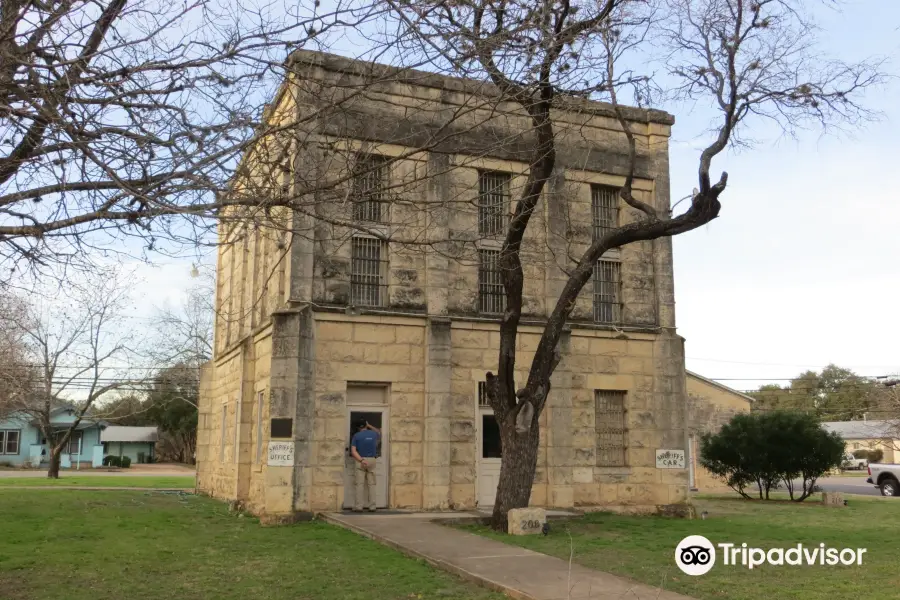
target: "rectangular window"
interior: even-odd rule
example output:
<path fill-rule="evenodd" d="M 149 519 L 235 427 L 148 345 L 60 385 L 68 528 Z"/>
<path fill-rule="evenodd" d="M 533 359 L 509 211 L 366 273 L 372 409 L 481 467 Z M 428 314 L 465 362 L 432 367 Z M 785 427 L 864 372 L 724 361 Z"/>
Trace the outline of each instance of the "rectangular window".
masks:
<path fill-rule="evenodd" d="M 596 390 L 595 395 L 595 425 L 597 440 L 597 466 L 626 466 L 625 454 L 626 442 L 625 413 L 625 399 L 626 393 L 622 391 Z"/>
<path fill-rule="evenodd" d="M 372 238 L 354 237 L 352 241 L 351 254 L 351 304 L 355 306 L 369 306 L 376 307 L 385 305 L 387 294 L 386 276 L 387 268 L 386 260 L 387 248 L 386 242 Z"/>
<path fill-rule="evenodd" d="M 260 391 L 258 394 L 257 407 L 256 432 L 256 451 L 255 462 L 260 464 L 262 456 L 263 408 L 264 399 L 265 395 L 265 391 Z"/>
<path fill-rule="evenodd" d="M 64 453 L 67 453 L 72 455 L 76 455 L 80 454 L 83 431 L 73 431 L 69 437 L 67 449 Z"/>
<path fill-rule="evenodd" d="M 478 278 L 479 290 L 479 312 L 493 314 L 504 313 L 506 306 L 506 297 L 502 282 L 499 262 L 500 252 L 496 250 L 479 250 L 479 274 Z"/>
<path fill-rule="evenodd" d="M 499 425 L 493 414 L 482 414 L 482 458 L 502 458 L 502 446 L 500 434 Z"/>
<path fill-rule="evenodd" d="M 0 454 L 11 454 L 15 455 L 19 454 L 20 434 L 20 430 L 0 430 Z"/>
<path fill-rule="evenodd" d="M 387 221 L 387 195 L 386 191 L 389 186 L 388 163 L 385 157 L 373 155 L 359 155 L 355 164 L 352 185 L 353 217 L 359 221 L 381 223 Z"/>
<path fill-rule="evenodd" d="M 593 283 L 593 303 L 594 321 L 600 323 L 619 323 L 621 314 L 621 296 L 620 292 L 621 282 L 621 275 L 620 262 L 600 259 L 594 266 Z"/>
<path fill-rule="evenodd" d="M 481 171 L 479 175 L 479 233 L 483 235 L 494 235 L 502 233 L 505 227 L 510 199 L 510 185 L 511 177 L 509 173 Z"/>
<path fill-rule="evenodd" d="M 619 226 L 618 189 L 613 187 L 600 185 L 591 185 L 592 203 L 592 240 L 596 241 L 609 231 Z"/>
<path fill-rule="evenodd" d="M 486 390 L 487 381 L 479 381 L 478 384 L 478 405 L 482 407 L 490 407 L 490 402 Z"/>

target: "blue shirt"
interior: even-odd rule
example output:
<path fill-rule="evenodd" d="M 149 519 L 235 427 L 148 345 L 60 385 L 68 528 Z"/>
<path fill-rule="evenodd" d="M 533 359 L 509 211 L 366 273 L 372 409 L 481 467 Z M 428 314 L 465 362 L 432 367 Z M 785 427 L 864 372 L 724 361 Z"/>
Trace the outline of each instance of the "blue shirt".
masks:
<path fill-rule="evenodd" d="M 364 458 L 372 458 L 376 457 L 377 451 L 377 443 L 380 435 L 377 432 L 368 429 L 360 431 L 353 435 L 351 442 L 351 446 L 355 447 L 359 455 Z"/>

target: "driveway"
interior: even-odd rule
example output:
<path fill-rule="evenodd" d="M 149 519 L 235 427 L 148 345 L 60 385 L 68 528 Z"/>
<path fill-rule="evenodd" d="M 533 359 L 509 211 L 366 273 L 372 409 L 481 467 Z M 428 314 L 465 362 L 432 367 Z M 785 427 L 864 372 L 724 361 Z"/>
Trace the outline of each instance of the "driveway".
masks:
<path fill-rule="evenodd" d="M 840 492 L 846 494 L 852 494 L 872 496 L 880 496 L 880 490 L 871 484 L 865 482 L 866 477 L 829 477 L 818 480 L 818 485 L 825 491 Z"/>

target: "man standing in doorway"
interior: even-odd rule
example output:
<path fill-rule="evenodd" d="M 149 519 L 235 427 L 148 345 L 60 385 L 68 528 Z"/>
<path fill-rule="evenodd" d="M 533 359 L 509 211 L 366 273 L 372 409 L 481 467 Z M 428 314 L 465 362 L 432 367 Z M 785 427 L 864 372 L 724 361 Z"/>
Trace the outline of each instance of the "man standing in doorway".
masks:
<path fill-rule="evenodd" d="M 376 488 L 375 473 L 378 442 L 381 434 L 379 429 L 362 420 L 356 422 L 355 427 L 356 432 L 353 436 L 351 442 L 351 455 L 357 462 L 357 467 L 355 473 L 355 498 L 354 511 L 362 512 L 364 503 L 364 493 L 367 493 L 368 507 L 369 511 L 376 512 Z"/>

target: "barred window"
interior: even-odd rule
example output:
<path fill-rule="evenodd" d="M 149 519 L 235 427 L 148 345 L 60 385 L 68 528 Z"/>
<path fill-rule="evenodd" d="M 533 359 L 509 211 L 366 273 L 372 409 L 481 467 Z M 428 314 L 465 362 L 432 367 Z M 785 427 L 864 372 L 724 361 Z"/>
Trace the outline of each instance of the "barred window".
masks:
<path fill-rule="evenodd" d="M 625 413 L 625 392 L 621 391 L 595 390 L 595 425 L 597 440 L 597 466 L 626 466 L 625 454 L 626 442 Z"/>
<path fill-rule="evenodd" d="M 478 381 L 478 405 L 481 407 L 490 407 L 490 402 L 487 393 L 487 381 Z"/>
<path fill-rule="evenodd" d="M 593 303 L 594 321 L 600 323 L 620 323 L 621 309 L 621 279 L 620 262 L 601 259 L 595 264 L 593 278 Z"/>
<path fill-rule="evenodd" d="M 504 313 L 506 306 L 506 297 L 502 282 L 499 262 L 500 252 L 496 250 L 479 250 L 479 311 L 483 313 Z"/>
<path fill-rule="evenodd" d="M 380 223 L 387 220 L 387 195 L 389 166 L 386 158 L 375 155 L 359 155 L 354 168 L 352 184 L 353 215 L 355 220 Z"/>
<path fill-rule="evenodd" d="M 503 232 L 505 225 L 510 198 L 510 174 L 499 172 L 484 172 L 479 172 L 479 233 L 485 235 L 495 235 Z"/>
<path fill-rule="evenodd" d="M 611 186 L 591 185 L 592 201 L 592 222 L 593 240 L 596 241 L 609 231 L 619 226 L 618 189 Z"/>
<path fill-rule="evenodd" d="M 386 256 L 387 254 L 386 243 L 381 240 L 372 238 L 354 237 L 352 241 L 351 256 L 351 284 L 350 288 L 351 304 L 355 306 L 383 306 L 387 298 Z"/>

